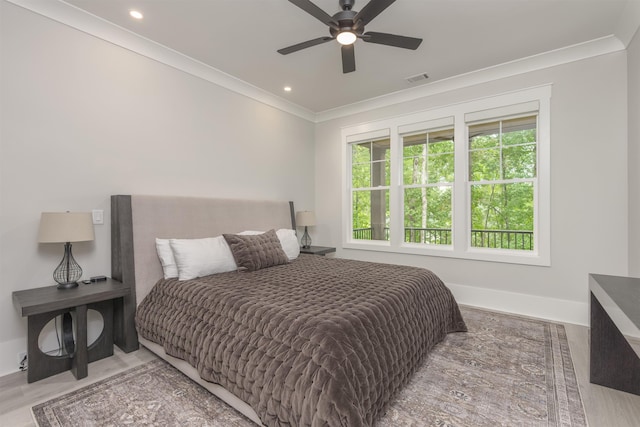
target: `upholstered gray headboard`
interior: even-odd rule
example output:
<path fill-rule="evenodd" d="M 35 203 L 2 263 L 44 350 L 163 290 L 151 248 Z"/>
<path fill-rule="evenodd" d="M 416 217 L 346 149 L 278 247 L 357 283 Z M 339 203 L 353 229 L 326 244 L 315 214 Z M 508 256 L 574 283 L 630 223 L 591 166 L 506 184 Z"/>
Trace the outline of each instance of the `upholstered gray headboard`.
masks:
<path fill-rule="evenodd" d="M 286 228 L 295 228 L 295 218 L 293 202 L 186 197 L 135 195 L 113 195 L 111 199 L 112 267 L 111 277 L 131 286 L 131 294 L 116 306 L 115 327 L 115 342 L 125 351 L 135 350 L 138 346 L 134 323 L 134 315 L 136 306 L 162 276 L 162 268 L 155 249 L 155 238 L 193 238 L 212 237 L 227 233 L 235 233 L 247 230 L 262 230 Z M 122 318 L 124 324 L 118 325 Z"/>

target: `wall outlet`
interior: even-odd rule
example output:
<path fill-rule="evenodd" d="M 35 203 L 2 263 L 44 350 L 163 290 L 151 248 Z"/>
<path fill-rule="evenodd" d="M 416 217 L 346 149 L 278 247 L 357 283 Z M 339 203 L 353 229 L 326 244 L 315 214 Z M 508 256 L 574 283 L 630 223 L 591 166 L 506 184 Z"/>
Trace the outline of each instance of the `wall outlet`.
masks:
<path fill-rule="evenodd" d="M 27 363 L 27 353 L 23 351 L 24 352 L 21 352 L 17 353 L 18 366 L 20 370 L 24 370 L 25 367 L 26 369 Z"/>

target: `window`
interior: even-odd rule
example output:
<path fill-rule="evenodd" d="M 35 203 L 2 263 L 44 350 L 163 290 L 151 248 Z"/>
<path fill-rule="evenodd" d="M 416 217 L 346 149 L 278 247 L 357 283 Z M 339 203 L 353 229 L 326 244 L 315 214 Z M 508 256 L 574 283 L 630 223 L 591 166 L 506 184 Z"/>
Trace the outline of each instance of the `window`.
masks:
<path fill-rule="evenodd" d="M 343 129 L 343 140 L 345 144 L 345 224 L 344 247 L 539 265 L 549 265 L 549 125 L 550 85 L 445 107 L 424 112 Z"/>
<path fill-rule="evenodd" d="M 352 154 L 352 212 L 353 238 L 357 240 L 388 240 L 389 220 L 390 156 L 390 138 L 384 138 L 375 140 L 351 144 Z"/>
<path fill-rule="evenodd" d="M 452 187 L 454 180 L 454 134 L 453 127 L 441 130 L 433 130 L 402 136 L 403 160 L 403 172 L 404 242 L 441 245 L 452 245 Z"/>
<path fill-rule="evenodd" d="M 537 165 L 536 147 L 537 115 L 469 125 L 469 184 L 471 224 L 471 247 L 477 247 L 533 251 L 535 246 L 534 231 L 534 194 Z"/>

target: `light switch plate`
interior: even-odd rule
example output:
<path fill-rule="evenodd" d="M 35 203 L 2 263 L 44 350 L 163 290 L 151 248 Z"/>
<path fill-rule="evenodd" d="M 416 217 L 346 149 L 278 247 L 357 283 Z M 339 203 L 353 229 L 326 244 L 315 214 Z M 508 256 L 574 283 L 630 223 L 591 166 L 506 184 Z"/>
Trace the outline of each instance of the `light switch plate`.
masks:
<path fill-rule="evenodd" d="M 92 210 L 92 214 L 93 222 L 94 225 L 100 225 L 104 224 L 104 211 L 102 210 Z"/>

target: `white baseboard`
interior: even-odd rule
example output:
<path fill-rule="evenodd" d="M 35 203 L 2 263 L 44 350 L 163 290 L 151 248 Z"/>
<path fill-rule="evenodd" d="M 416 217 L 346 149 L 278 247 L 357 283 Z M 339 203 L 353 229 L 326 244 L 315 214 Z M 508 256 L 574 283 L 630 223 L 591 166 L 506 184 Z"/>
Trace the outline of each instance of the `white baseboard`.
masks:
<path fill-rule="evenodd" d="M 543 297 L 504 291 L 447 283 L 447 287 L 451 290 L 458 303 L 480 308 L 538 318 L 545 320 L 589 326 L 589 302 L 582 302 Z"/>

